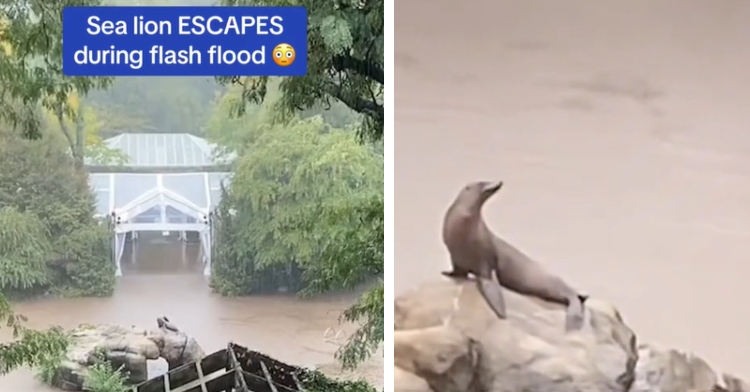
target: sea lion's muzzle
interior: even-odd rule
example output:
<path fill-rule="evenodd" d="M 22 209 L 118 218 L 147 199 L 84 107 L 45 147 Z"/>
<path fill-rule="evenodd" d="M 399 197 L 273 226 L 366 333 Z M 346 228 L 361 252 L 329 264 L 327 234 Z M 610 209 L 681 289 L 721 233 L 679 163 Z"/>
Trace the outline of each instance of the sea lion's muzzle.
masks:
<path fill-rule="evenodd" d="M 499 182 L 485 182 L 483 187 L 483 191 L 482 192 L 486 198 L 493 195 L 494 194 L 503 186 L 503 182 L 501 181 L 497 181 Z"/>

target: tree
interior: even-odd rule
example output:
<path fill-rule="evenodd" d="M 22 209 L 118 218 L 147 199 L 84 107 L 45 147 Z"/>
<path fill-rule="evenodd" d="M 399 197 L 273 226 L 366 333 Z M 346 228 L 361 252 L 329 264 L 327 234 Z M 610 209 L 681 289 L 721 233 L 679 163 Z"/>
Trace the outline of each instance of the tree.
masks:
<path fill-rule="evenodd" d="M 65 77 L 62 73 L 62 9 L 67 6 L 92 6 L 101 4 L 99 0 L 32 0 L 21 2 L 10 0 L 0 0 L 0 38 L 5 50 L 0 51 L 0 118 L 20 127 L 27 138 L 35 139 L 41 137 L 41 124 L 37 110 L 40 103 L 53 112 L 68 111 L 68 95 L 74 91 L 83 95 L 96 88 L 105 88 L 111 84 L 112 78 L 88 77 Z"/>
<path fill-rule="evenodd" d="M 66 101 L 67 112 L 63 110 L 63 106 L 58 106 L 55 110 L 45 109 L 45 123 L 47 132 L 52 138 L 64 141 L 79 168 L 83 166 L 85 160 L 98 165 L 117 165 L 127 163 L 128 157 L 119 151 L 108 147 L 100 137 L 104 124 L 99 118 L 94 108 L 85 104 L 75 92 L 71 92 Z"/>
<path fill-rule="evenodd" d="M 276 105 L 285 120 L 296 117 L 306 110 L 331 107 L 336 100 L 362 115 L 364 120 L 357 131 L 375 144 L 372 150 L 382 158 L 382 146 L 384 122 L 384 110 L 382 102 L 384 82 L 383 55 L 384 7 L 382 0 L 338 0 L 330 2 L 319 0 L 266 0 L 262 2 L 245 0 L 222 0 L 223 5 L 304 5 L 308 12 L 308 73 L 305 77 L 282 78 L 280 84 L 281 95 Z M 355 261 L 359 258 L 363 264 L 382 267 L 383 226 L 382 187 L 378 196 L 349 199 L 349 203 L 334 204 L 320 210 L 320 215 L 311 214 L 295 223 L 303 226 L 317 220 L 323 222 L 349 218 L 371 229 L 352 232 L 326 244 L 320 260 L 325 260 L 317 272 L 325 277 L 310 286 L 321 289 L 345 286 L 352 281 L 346 278 L 359 270 Z M 358 302 L 344 313 L 343 317 L 350 321 L 361 321 L 361 327 L 338 354 L 345 367 L 352 367 L 372 353 L 374 348 L 383 340 L 383 283 L 364 294 Z M 234 115 L 242 115 L 246 108 L 245 102 L 261 103 L 266 98 L 270 77 L 248 78 L 217 78 L 223 82 L 235 82 L 242 86 L 241 101 L 235 106 Z M 374 249 L 380 249 L 379 256 Z"/>
<path fill-rule="evenodd" d="M 181 77 L 159 78 L 145 77 L 117 78 L 112 86 L 106 90 L 90 92 L 84 100 L 87 105 L 95 108 L 96 112 L 106 116 L 106 127 L 102 129 L 102 136 L 110 137 L 120 133 L 146 132 L 151 133 L 188 133 L 202 136 L 204 126 L 210 113 L 212 100 L 222 88 L 212 78 Z"/>
<path fill-rule="evenodd" d="M 26 140 L 13 133 L 0 134 L 0 206 L 13 206 L 18 212 L 33 215 L 43 223 L 45 238 L 34 230 L 35 243 L 41 247 L 48 241 L 51 248 L 49 256 L 44 260 L 51 289 L 65 294 L 88 295 L 106 295 L 112 292 L 114 285 L 114 267 L 110 261 L 108 229 L 94 218 L 95 201 L 88 184 L 86 172 L 76 167 L 66 149 L 45 139 L 35 140 Z M 19 238 L 25 233 L 27 239 L 31 222 L 25 214 L 23 218 L 9 214 L 18 224 L 10 227 L 20 230 L 6 234 L 11 238 Z M 21 226 L 19 222 L 23 222 L 27 226 Z"/>
<path fill-rule="evenodd" d="M 384 110 L 382 101 L 384 82 L 384 4 L 382 0 L 338 0 L 334 1 L 316 0 L 221 0 L 222 5 L 264 5 L 273 6 L 290 5 L 305 6 L 308 12 L 308 72 L 306 76 L 283 78 L 280 86 L 283 98 L 278 101 L 280 111 L 287 115 L 292 115 L 301 110 L 321 105 L 330 108 L 332 101 L 338 101 L 364 116 L 363 126 L 359 129 L 363 135 L 376 140 L 383 138 Z M 268 77 L 232 77 L 217 79 L 224 83 L 235 81 L 244 87 L 242 96 L 246 101 L 263 102 L 267 90 Z M 241 115 L 245 105 L 238 105 L 236 112 Z"/>
<path fill-rule="evenodd" d="M 101 5 L 100 0 L 59 0 L 45 1 L 35 0 L 19 3 L 9 0 L 0 0 L 0 114 L 0 119 L 22 129 L 26 138 L 36 139 L 44 135 L 44 125 L 60 132 L 80 167 L 86 158 L 95 163 L 121 164 L 124 157 L 113 153 L 104 144 L 92 139 L 95 134 L 86 129 L 91 121 L 99 126 L 95 135 L 100 138 L 110 137 L 122 132 L 183 132 L 199 134 L 208 114 L 207 108 L 218 86 L 212 79 L 180 78 L 137 78 L 117 79 L 96 77 L 67 77 L 62 74 L 62 37 L 61 12 L 64 6 Z"/>
<path fill-rule="evenodd" d="M 257 112 L 251 113 L 241 116 L 227 116 L 230 112 L 242 99 L 240 90 L 236 88 L 230 88 L 226 93 L 216 97 L 212 105 L 212 110 L 205 127 L 205 137 L 220 148 L 220 153 L 226 155 L 231 154 L 235 154 L 241 149 L 243 149 L 252 143 L 250 140 L 244 140 L 248 137 L 255 137 L 254 133 L 249 131 L 250 127 L 254 126 Z M 256 111 L 259 106 L 255 106 Z"/>
<path fill-rule="evenodd" d="M 280 89 L 280 78 L 268 79 L 266 87 L 265 99 L 266 105 L 260 105 L 244 100 L 243 95 L 245 91 L 242 86 L 232 86 L 216 96 L 211 106 L 212 108 L 205 127 L 205 136 L 215 143 L 226 153 L 238 154 L 240 150 L 252 147 L 258 136 L 268 128 L 281 120 L 290 120 L 276 111 L 276 104 L 281 98 L 283 93 Z M 320 105 L 316 105 L 300 112 L 298 117 L 302 119 L 309 119 L 316 116 L 320 116 L 326 125 L 338 129 L 355 129 L 361 124 L 362 116 L 350 109 L 345 105 L 339 102 L 333 102 L 327 110 Z M 242 107 L 242 115 L 236 115 L 238 107 Z"/>
<path fill-rule="evenodd" d="M 363 282 L 383 275 L 383 155 L 377 144 L 359 143 L 353 132 L 332 127 L 319 116 L 277 122 L 276 101 L 284 94 L 271 79 L 265 103 L 261 106 L 250 104 L 242 117 L 226 116 L 242 98 L 242 87 L 233 87 L 217 103 L 207 129 L 208 135 L 223 145 L 227 151 L 237 156 L 236 169 L 232 183 L 219 207 L 215 222 L 217 227 L 213 287 L 221 293 L 236 295 L 296 283 L 292 265 L 300 267 L 299 285 L 291 287 L 302 295 L 313 295 L 334 290 L 350 289 Z M 360 323 L 360 328 L 337 354 L 345 367 L 351 368 L 373 353 L 383 340 L 383 281 L 379 281 L 341 316 L 346 321 Z M 277 274 L 269 273 L 275 266 Z"/>
<path fill-rule="evenodd" d="M 381 276 L 384 264 L 383 200 L 381 187 L 381 194 L 350 198 L 324 207 L 319 210 L 318 220 L 325 223 L 316 226 L 336 229 L 323 232 L 323 237 L 328 238 L 318 261 L 307 273 L 310 281 L 306 294 L 322 293 L 331 290 L 352 288 L 365 277 Z M 345 368 L 352 369 L 375 352 L 384 338 L 384 287 L 381 279 L 376 284 L 364 293 L 353 306 L 344 311 L 342 319 L 349 322 L 360 323 L 359 327 L 337 354 Z M 307 224 L 312 224 L 313 220 L 308 220 Z"/>
<path fill-rule="evenodd" d="M 233 231 L 237 241 L 226 247 L 219 245 L 218 248 L 232 248 L 242 262 L 252 260 L 255 268 L 249 271 L 248 280 L 256 272 L 270 266 L 287 266 L 291 261 L 303 270 L 301 285 L 304 289 L 322 270 L 318 265 L 328 242 L 346 240 L 353 234 L 350 227 L 360 225 L 358 221 L 338 216 L 327 221 L 319 220 L 320 213 L 346 203 L 353 198 L 366 198 L 383 193 L 382 160 L 366 147 L 358 143 L 353 133 L 329 128 L 318 118 L 293 121 L 285 125 L 276 125 L 260 131 L 250 153 L 239 156 L 227 200 L 235 211 Z M 381 262 L 377 270 L 350 274 L 348 281 L 355 284 L 383 271 Z M 218 257 L 216 278 L 222 280 L 224 271 L 232 281 L 239 278 L 235 268 L 222 269 L 223 258 Z M 250 289 L 251 285 L 239 285 Z"/>

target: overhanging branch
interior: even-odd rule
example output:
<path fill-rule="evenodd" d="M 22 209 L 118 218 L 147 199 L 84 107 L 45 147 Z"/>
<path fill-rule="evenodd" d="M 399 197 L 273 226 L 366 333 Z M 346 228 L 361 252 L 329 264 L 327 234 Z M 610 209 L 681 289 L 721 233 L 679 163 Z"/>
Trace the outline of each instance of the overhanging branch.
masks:
<path fill-rule="evenodd" d="M 337 89 L 332 95 L 333 96 L 353 110 L 371 117 L 379 123 L 384 123 L 384 107 L 376 102 L 359 97 L 347 96 Z"/>
<path fill-rule="evenodd" d="M 370 61 L 357 59 L 349 55 L 335 55 L 332 60 L 333 66 L 336 71 L 341 71 L 350 70 L 375 81 L 383 85 L 384 83 L 384 68 L 375 63 Z"/>

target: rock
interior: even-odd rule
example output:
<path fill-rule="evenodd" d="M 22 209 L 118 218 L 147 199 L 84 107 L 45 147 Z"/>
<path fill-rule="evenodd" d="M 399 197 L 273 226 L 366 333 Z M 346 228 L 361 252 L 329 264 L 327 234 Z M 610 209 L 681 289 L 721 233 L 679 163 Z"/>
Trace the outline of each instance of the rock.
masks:
<path fill-rule="evenodd" d="M 639 348 L 640 359 L 637 365 L 636 379 L 631 392 L 750 392 L 750 384 L 731 375 L 720 375 L 715 372 L 706 361 L 692 354 L 686 353 L 671 349 L 662 349 L 655 346 L 643 344 Z"/>
<path fill-rule="evenodd" d="M 150 332 L 148 338 L 158 347 L 161 357 L 165 359 L 169 365 L 169 370 L 174 369 L 184 364 L 196 361 L 204 357 L 205 353 L 195 340 L 182 332 L 176 332 L 163 328 Z"/>
<path fill-rule="evenodd" d="M 130 374 L 128 381 L 134 384 L 142 382 L 148 379 L 147 360 L 155 360 L 161 357 L 165 358 L 170 365 L 182 360 L 180 364 L 190 362 L 203 357 L 203 351 L 195 340 L 180 332 L 165 333 L 164 330 L 147 331 L 141 328 L 106 325 L 82 325 L 70 332 L 71 340 L 65 360 L 61 364 L 53 381 L 53 385 L 62 389 L 79 391 L 83 389 L 83 384 L 89 366 L 97 362 L 96 353 L 102 351 L 115 368 L 121 367 Z"/>
<path fill-rule="evenodd" d="M 708 364 L 700 358 L 673 350 L 662 350 L 649 345 L 640 345 L 639 350 L 640 359 L 637 365 L 637 376 L 634 386 L 634 391 L 645 392 L 657 392 L 710 391 L 718 382 L 718 378 Z"/>
<path fill-rule="evenodd" d="M 499 320 L 488 307 L 472 282 L 445 281 L 422 286 L 396 299 L 394 316 L 396 333 L 394 342 L 395 362 L 401 369 L 424 379 L 435 392 L 472 391 L 509 392 L 513 391 L 566 392 L 626 392 L 635 378 L 637 355 L 635 336 L 623 322 L 616 310 L 609 305 L 591 300 L 589 316 L 585 330 L 565 334 L 564 328 L 564 308 L 506 291 L 506 302 L 509 314 L 506 320 Z"/>
<path fill-rule="evenodd" d="M 746 382 L 731 375 L 725 374 L 723 376 L 723 385 L 716 386 L 712 392 L 750 392 L 750 385 Z"/>
<path fill-rule="evenodd" d="M 443 281 L 421 286 L 397 298 L 395 302 L 394 329 L 395 391 L 408 392 L 622 392 L 750 392 L 750 385 L 732 375 L 719 375 L 701 358 L 674 350 L 667 350 L 644 344 L 637 346 L 636 336 L 613 305 L 593 298 L 588 300 L 585 326 L 582 330 L 568 333 L 564 331 L 565 308 L 504 290 L 509 318 L 499 320 L 486 304 L 472 281 Z"/>
<path fill-rule="evenodd" d="M 461 392 L 471 390 L 471 385 L 474 380 L 474 369 L 477 364 L 478 354 L 476 345 L 472 340 L 455 328 L 440 325 L 416 330 L 410 330 L 394 331 L 394 363 L 396 367 L 440 385 L 441 391 L 450 391 Z"/>
<path fill-rule="evenodd" d="M 71 340 L 65 360 L 63 361 L 53 382 L 54 385 L 66 390 L 82 390 L 83 383 L 89 366 L 95 363 L 97 351 L 102 350 L 116 369 L 122 366 L 129 374 L 129 381 L 133 383 L 141 382 L 147 380 L 147 370 L 146 359 L 159 359 L 159 350 L 155 343 L 148 339 L 146 330 L 134 327 L 128 328 L 119 326 L 103 325 L 94 326 L 88 325 L 82 325 L 71 331 Z"/>
<path fill-rule="evenodd" d="M 423 378 L 417 376 L 410 372 L 403 370 L 396 365 L 394 368 L 394 378 L 395 392 L 434 392 Z"/>

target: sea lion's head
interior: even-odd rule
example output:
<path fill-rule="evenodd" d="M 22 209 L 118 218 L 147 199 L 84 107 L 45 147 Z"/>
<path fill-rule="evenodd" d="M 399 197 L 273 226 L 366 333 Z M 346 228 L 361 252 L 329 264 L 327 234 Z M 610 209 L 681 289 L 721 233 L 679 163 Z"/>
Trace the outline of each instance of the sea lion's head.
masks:
<path fill-rule="evenodd" d="M 457 199 L 457 203 L 480 207 L 503 186 L 503 181 L 477 181 L 467 184 L 461 191 Z"/>
<path fill-rule="evenodd" d="M 165 316 L 160 316 L 162 317 L 157 317 L 157 324 L 159 328 L 165 327 L 163 326 L 170 321 L 169 320 L 166 316 Z"/>

